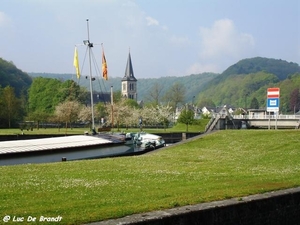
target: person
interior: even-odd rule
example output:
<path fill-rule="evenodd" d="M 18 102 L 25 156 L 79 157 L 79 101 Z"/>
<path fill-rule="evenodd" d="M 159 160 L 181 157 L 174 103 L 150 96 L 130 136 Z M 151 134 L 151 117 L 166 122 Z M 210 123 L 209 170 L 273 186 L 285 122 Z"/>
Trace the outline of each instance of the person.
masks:
<path fill-rule="evenodd" d="M 142 131 L 142 124 L 143 122 L 141 117 L 139 120 L 140 131 Z"/>

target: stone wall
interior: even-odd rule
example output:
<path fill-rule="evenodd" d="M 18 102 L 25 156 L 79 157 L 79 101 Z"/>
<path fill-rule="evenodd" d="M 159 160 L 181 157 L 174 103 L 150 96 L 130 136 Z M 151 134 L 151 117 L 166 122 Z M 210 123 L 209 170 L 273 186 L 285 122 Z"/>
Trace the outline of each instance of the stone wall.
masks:
<path fill-rule="evenodd" d="M 92 225 L 115 225 L 119 224 L 126 225 L 300 225 L 300 187 L 291 189 L 283 190 L 250 196 L 241 198 L 237 198 L 195 205 L 180 207 L 162 211 L 158 211 L 134 215 L 114 220 L 110 220 L 99 222 L 89 224 Z"/>

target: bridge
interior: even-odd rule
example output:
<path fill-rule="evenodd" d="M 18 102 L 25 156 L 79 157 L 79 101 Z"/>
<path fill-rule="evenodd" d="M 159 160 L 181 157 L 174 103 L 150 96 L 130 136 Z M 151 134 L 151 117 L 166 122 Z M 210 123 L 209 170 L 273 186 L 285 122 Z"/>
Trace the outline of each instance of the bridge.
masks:
<path fill-rule="evenodd" d="M 241 129 L 254 128 L 283 129 L 283 128 L 288 129 L 300 129 L 300 115 L 239 115 L 223 114 L 215 113 L 209 122 L 206 127 L 206 131 L 218 130 L 227 129 Z"/>

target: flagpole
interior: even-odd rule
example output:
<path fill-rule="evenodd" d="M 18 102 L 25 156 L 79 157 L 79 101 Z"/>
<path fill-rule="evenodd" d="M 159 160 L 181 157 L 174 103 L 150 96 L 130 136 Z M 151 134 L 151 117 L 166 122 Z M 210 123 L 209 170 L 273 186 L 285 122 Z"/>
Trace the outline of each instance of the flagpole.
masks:
<path fill-rule="evenodd" d="M 89 52 L 89 62 L 90 78 L 90 88 L 91 102 L 91 106 L 92 122 L 92 130 L 93 134 L 95 133 L 95 129 L 94 114 L 94 109 L 93 96 L 92 79 L 92 75 L 91 58 L 91 48 L 94 46 L 92 45 L 94 44 L 90 43 L 89 26 L 89 19 L 86 19 L 87 23 L 87 31 L 88 37 L 87 44 Z"/>
<path fill-rule="evenodd" d="M 114 121 L 113 112 L 113 86 L 111 86 L 111 120 L 112 124 L 111 128 L 113 128 Z"/>

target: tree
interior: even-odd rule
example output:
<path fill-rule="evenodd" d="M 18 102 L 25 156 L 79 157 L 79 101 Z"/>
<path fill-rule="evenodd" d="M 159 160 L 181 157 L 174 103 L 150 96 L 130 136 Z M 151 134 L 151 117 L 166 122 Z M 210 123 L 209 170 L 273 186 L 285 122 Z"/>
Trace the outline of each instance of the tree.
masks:
<path fill-rule="evenodd" d="M 125 104 L 131 108 L 137 108 L 140 106 L 138 104 L 135 100 L 127 98 L 125 100 Z"/>
<path fill-rule="evenodd" d="M 184 109 L 180 114 L 180 115 L 177 121 L 180 123 L 186 124 L 186 130 L 188 133 L 188 125 L 193 123 L 194 119 L 194 113 L 193 111 L 188 109 Z"/>
<path fill-rule="evenodd" d="M 253 97 L 251 101 L 250 108 L 251 109 L 259 109 L 259 103 L 257 99 L 258 98 Z"/>
<path fill-rule="evenodd" d="M 113 102 L 115 103 L 121 100 L 122 99 L 122 95 L 121 91 L 117 91 L 113 92 Z"/>
<path fill-rule="evenodd" d="M 82 106 L 80 110 L 78 115 L 78 119 L 82 122 L 86 122 L 90 124 L 91 126 L 92 122 L 92 114 L 91 107 L 89 106 Z M 95 107 L 94 110 L 95 112 Z M 95 113 L 94 114 L 95 116 Z"/>
<path fill-rule="evenodd" d="M 155 82 L 151 88 L 150 87 L 149 94 L 147 96 L 147 100 L 155 105 L 158 105 L 160 101 L 161 96 L 163 89 L 163 85 L 160 83 L 156 82 L 156 84 Z"/>
<path fill-rule="evenodd" d="M 130 107 L 131 106 L 127 105 L 127 99 L 125 98 L 119 98 L 121 99 L 113 104 L 114 105 L 108 104 L 106 106 L 106 110 L 108 113 L 109 117 L 108 122 L 109 120 L 111 121 L 111 125 L 114 126 L 116 125 L 119 132 L 120 123 L 121 124 L 126 124 L 127 119 L 130 117 Z"/>
<path fill-rule="evenodd" d="M 212 99 L 207 97 L 205 97 L 201 99 L 198 104 L 200 108 L 201 106 L 201 108 L 204 107 L 216 107 L 216 106 Z"/>
<path fill-rule="evenodd" d="M 37 128 L 39 131 L 40 123 L 40 122 L 45 121 L 47 121 L 51 114 L 47 113 L 48 112 L 39 111 L 35 111 L 30 113 L 29 113 L 27 117 L 28 120 L 31 121 L 35 121 L 37 122 L 36 126 L 37 124 Z"/>
<path fill-rule="evenodd" d="M 57 79 L 45 78 L 39 77 L 34 79 L 32 84 L 29 90 L 29 111 L 32 112 L 38 111 L 45 112 L 50 114 L 54 112 L 55 108 L 58 104 L 60 100 L 59 93 L 60 93 L 59 88 L 61 84 L 61 82 Z"/>
<path fill-rule="evenodd" d="M 105 119 L 108 115 L 108 112 L 105 104 L 101 102 L 97 103 L 94 107 L 96 117 L 98 117 L 101 121 L 102 124 L 104 122 L 105 124 L 104 117 Z M 103 117 L 103 122 L 102 120 Z"/>
<path fill-rule="evenodd" d="M 72 80 L 68 80 L 64 82 L 57 79 L 37 77 L 38 78 L 34 78 L 33 82 L 29 90 L 29 111 L 32 112 L 38 111 L 41 112 L 45 112 L 51 114 L 54 112 L 56 106 L 60 103 L 67 101 L 76 101 L 81 103 L 85 103 L 88 95 L 87 91 L 83 88 L 82 88 Z"/>
<path fill-rule="evenodd" d="M 71 80 L 66 80 L 66 81 L 61 83 L 58 90 L 58 93 L 56 93 L 57 97 L 59 102 L 70 101 L 77 101 L 84 104 L 85 103 L 89 93 L 87 91 L 85 88 L 81 88 L 75 81 Z"/>
<path fill-rule="evenodd" d="M 290 97 L 290 106 L 289 108 L 291 112 L 296 112 L 294 111 L 299 110 L 300 102 L 299 88 L 296 88 L 291 92 Z"/>
<path fill-rule="evenodd" d="M 164 97 L 165 102 L 169 102 L 173 109 L 173 110 L 177 110 L 176 109 L 179 103 L 184 103 L 186 90 L 185 89 L 184 85 L 181 83 L 176 83 L 172 85 L 169 90 L 168 89 Z"/>
<path fill-rule="evenodd" d="M 19 111 L 20 111 L 20 103 L 19 99 L 17 99 L 14 92 L 14 88 L 8 86 L 4 88 L 2 93 L 3 99 L 3 106 L 4 112 L 2 116 L 6 119 L 8 123 L 8 127 L 11 128 L 11 124 L 12 120 L 16 119 Z"/>
<path fill-rule="evenodd" d="M 163 124 L 164 126 L 164 128 L 165 130 L 167 126 L 168 128 L 169 123 L 172 118 L 171 119 L 172 113 L 172 107 L 168 105 L 157 105 L 156 108 L 157 115 L 155 116 L 158 118 L 158 122 Z"/>
<path fill-rule="evenodd" d="M 64 122 L 66 126 L 66 129 L 67 131 L 68 123 L 71 123 L 77 120 L 80 110 L 81 106 L 79 102 L 77 101 L 68 101 L 58 104 L 55 109 L 55 114 L 58 121 L 63 122 Z"/>

